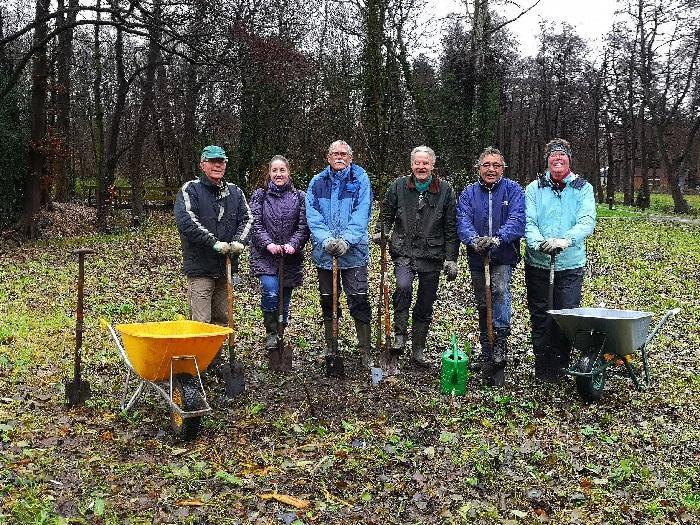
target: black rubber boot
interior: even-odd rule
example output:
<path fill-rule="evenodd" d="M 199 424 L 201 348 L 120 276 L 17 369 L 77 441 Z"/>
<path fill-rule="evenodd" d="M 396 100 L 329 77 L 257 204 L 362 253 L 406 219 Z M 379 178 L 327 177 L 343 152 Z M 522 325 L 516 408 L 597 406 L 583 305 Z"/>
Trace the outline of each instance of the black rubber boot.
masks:
<path fill-rule="evenodd" d="M 263 311 L 264 325 L 266 330 L 266 334 L 265 347 L 267 351 L 273 351 L 277 349 L 277 331 L 278 327 L 277 312 L 271 312 Z"/>
<path fill-rule="evenodd" d="M 358 345 L 360 351 L 362 367 L 370 368 L 374 366 L 374 365 L 371 353 L 371 324 L 355 319 L 355 326 L 357 335 Z"/>
<path fill-rule="evenodd" d="M 412 354 L 411 361 L 416 365 L 422 368 L 429 368 L 430 364 L 424 355 L 429 326 L 427 323 L 414 323 L 412 329 Z"/>
<path fill-rule="evenodd" d="M 402 354 L 405 348 L 409 312 L 408 310 L 394 311 L 394 330 L 395 334 L 392 349 L 395 354 Z"/>

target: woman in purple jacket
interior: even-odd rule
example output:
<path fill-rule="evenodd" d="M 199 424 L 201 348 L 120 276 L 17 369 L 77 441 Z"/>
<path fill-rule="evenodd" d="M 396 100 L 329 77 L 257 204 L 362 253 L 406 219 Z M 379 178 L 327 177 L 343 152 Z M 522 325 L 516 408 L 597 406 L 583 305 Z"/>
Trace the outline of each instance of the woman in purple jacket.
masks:
<path fill-rule="evenodd" d="M 266 332 L 266 349 L 273 352 L 276 348 L 278 295 L 279 291 L 278 269 L 280 257 L 284 256 L 283 311 L 284 327 L 288 322 L 289 307 L 293 288 L 301 285 L 303 278 L 303 248 L 309 238 L 309 232 L 306 221 L 305 200 L 304 192 L 296 189 L 290 179 L 289 161 L 281 155 L 276 155 L 270 160 L 268 181 L 265 188 L 256 189 L 251 198 L 250 207 L 254 220 L 252 237 L 250 242 L 251 258 L 250 265 L 252 274 L 260 279 L 262 290 L 261 304 Z"/>

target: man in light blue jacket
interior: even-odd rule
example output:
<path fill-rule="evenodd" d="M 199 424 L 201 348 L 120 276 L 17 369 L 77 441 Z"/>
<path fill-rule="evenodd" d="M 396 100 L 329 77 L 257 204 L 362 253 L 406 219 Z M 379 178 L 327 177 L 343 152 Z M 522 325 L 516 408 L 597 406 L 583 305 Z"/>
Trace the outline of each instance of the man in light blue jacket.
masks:
<path fill-rule="evenodd" d="M 571 171 L 570 166 L 572 152 L 569 142 L 556 137 L 545 146 L 545 156 L 548 166 L 546 172 L 528 185 L 525 192 L 526 208 L 525 236 L 526 240 L 525 273 L 528 306 L 530 313 L 536 378 L 546 382 L 559 382 L 563 376 L 562 370 L 569 366 L 571 344 L 547 312 L 548 309 L 576 308 L 580 305 L 582 284 L 586 259 L 585 239 L 592 234 L 596 223 L 596 214 L 594 194 L 591 184 Z M 549 278 L 552 263 L 555 269 L 553 287 L 553 305 L 549 304 L 550 285 Z"/>
<path fill-rule="evenodd" d="M 373 366 L 371 354 L 371 310 L 368 298 L 368 265 L 369 259 L 368 226 L 371 213 L 372 195 L 369 177 L 363 168 L 352 162 L 352 149 L 345 141 L 337 140 L 329 146 L 327 158 L 329 165 L 310 181 L 306 195 L 306 214 L 312 242 L 312 259 L 318 271 L 320 300 L 323 315 L 326 350 L 329 354 L 332 344 L 332 257 L 338 257 L 342 287 L 346 294 L 350 314 L 354 319 L 363 366 Z"/>

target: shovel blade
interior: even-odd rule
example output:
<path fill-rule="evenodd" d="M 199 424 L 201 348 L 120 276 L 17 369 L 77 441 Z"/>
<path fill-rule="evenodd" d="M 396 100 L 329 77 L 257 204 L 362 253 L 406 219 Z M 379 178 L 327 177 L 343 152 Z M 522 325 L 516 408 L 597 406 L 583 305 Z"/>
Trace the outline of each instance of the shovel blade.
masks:
<path fill-rule="evenodd" d="M 283 346 L 281 350 L 276 349 L 268 352 L 268 365 L 270 370 L 276 372 L 289 372 L 292 370 L 293 356 L 293 348 L 288 344 Z"/>
<path fill-rule="evenodd" d="M 325 355 L 325 364 L 326 376 L 341 379 L 345 378 L 345 374 L 344 363 L 343 359 L 340 355 L 337 354 Z"/>
<path fill-rule="evenodd" d="M 245 392 L 245 378 L 242 366 L 238 363 L 230 364 L 232 363 L 224 363 L 221 367 L 221 371 L 225 387 L 225 394 L 227 398 L 232 398 Z"/>
<path fill-rule="evenodd" d="M 383 379 L 384 374 L 383 373 L 383 369 L 379 367 L 370 367 L 372 385 L 378 385 Z"/>
<path fill-rule="evenodd" d="M 87 381 L 79 380 L 65 381 L 65 389 L 67 405 L 71 407 L 84 404 L 86 400 L 91 397 L 91 390 L 90 385 Z"/>

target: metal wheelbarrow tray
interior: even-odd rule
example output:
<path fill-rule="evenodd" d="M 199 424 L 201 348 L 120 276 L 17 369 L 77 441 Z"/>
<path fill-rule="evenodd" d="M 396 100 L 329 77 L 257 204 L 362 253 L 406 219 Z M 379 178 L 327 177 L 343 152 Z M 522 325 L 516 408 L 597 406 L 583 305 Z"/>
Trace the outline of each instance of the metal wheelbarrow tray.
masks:
<path fill-rule="evenodd" d="M 199 430 L 201 416 L 211 412 L 204 390 L 201 377 L 218 352 L 231 330 L 230 328 L 189 320 L 120 324 L 115 327 L 106 324 L 127 367 L 127 371 L 120 406 L 121 410 L 129 410 L 139 398 L 146 385 L 150 385 L 169 405 L 172 428 L 181 439 L 190 440 L 195 438 Z M 133 393 L 129 395 L 133 374 L 139 382 Z"/>
<path fill-rule="evenodd" d="M 607 369 L 611 366 L 619 364 L 623 365 L 638 391 L 651 384 L 647 348 L 658 332 L 680 309 L 668 310 L 649 334 L 649 329 L 653 316 L 652 312 L 599 308 L 573 308 L 548 311 L 573 345 L 572 366 L 564 371 L 575 377 L 578 392 L 585 401 L 597 401 L 602 395 Z M 636 352 L 641 354 L 643 375 L 641 379 L 632 365 Z"/>

